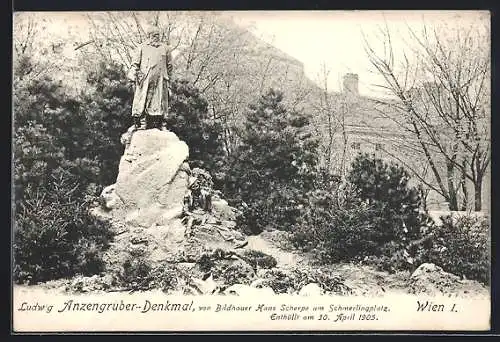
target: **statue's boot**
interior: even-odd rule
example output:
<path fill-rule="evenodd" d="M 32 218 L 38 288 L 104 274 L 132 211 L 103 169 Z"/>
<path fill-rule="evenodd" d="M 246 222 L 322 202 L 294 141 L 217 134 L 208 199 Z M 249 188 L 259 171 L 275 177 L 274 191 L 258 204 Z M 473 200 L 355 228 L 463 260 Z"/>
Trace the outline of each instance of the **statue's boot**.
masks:
<path fill-rule="evenodd" d="M 140 128 L 141 124 L 140 121 L 140 117 L 134 116 L 133 121 L 134 119 L 134 126 L 136 130 Z"/>
<path fill-rule="evenodd" d="M 163 131 L 168 131 L 167 127 L 166 122 L 162 121 L 161 125 L 160 126 L 160 130 Z"/>
<path fill-rule="evenodd" d="M 146 128 L 146 124 L 147 124 L 146 120 L 146 116 L 144 115 L 143 115 L 139 117 L 134 117 L 134 121 L 136 129 L 139 130 L 145 130 Z"/>

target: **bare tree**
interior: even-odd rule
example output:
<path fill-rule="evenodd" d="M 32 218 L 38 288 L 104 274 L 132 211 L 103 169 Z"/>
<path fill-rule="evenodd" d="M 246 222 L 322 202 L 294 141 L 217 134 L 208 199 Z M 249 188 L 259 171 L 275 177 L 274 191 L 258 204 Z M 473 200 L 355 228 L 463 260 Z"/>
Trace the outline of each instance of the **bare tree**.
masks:
<path fill-rule="evenodd" d="M 328 89 L 328 77 L 330 72 L 327 68 L 324 62 L 321 67 L 321 75 L 322 93 L 320 97 L 320 111 L 323 117 L 327 116 L 326 117 L 327 123 L 327 139 L 325 149 L 325 166 L 326 170 L 331 170 L 331 161 L 334 144 L 335 135 L 338 127 L 333 106 L 331 102 L 330 95 Z"/>
<path fill-rule="evenodd" d="M 454 31 L 450 30 L 430 29 L 424 25 L 420 34 L 408 26 L 411 43 L 406 45 L 407 50 L 402 51 L 402 63 L 397 65 L 391 32 L 387 26 L 382 30 L 383 53 L 378 54 L 365 37 L 365 47 L 369 60 L 385 81 L 382 87 L 390 92 L 396 100 L 384 104 L 402 115 L 390 115 L 418 144 L 419 153 L 425 158 L 433 175 L 433 188 L 448 201 L 450 210 L 459 210 L 459 192 L 467 202 L 468 196 L 465 179 L 472 183 L 474 190 L 474 207 L 477 212 L 482 209 L 482 184 L 490 163 L 489 120 L 489 83 L 490 69 L 489 32 L 472 24 L 469 28 L 461 27 Z"/>
<path fill-rule="evenodd" d="M 266 43 L 250 32 L 251 27 L 242 27 L 237 25 L 229 18 L 208 13 L 198 15 L 191 28 L 192 34 L 186 39 L 183 51 L 178 55 L 176 63 L 178 71 L 182 78 L 190 80 L 202 93 L 209 102 L 214 119 L 220 120 L 225 128 L 224 138 L 227 154 L 232 151 L 239 141 L 238 132 L 249 103 L 272 87 L 284 91 L 287 105 L 293 109 L 299 108 L 310 90 L 306 85 L 300 63 L 295 63 L 279 53 L 275 47 Z"/>
<path fill-rule="evenodd" d="M 182 42 L 186 26 L 184 21 L 185 13 L 181 12 L 158 12 L 115 12 L 93 13 L 87 15 L 88 22 L 90 25 L 90 39 L 76 45 L 75 50 L 80 50 L 82 54 L 87 55 L 91 60 L 93 55 L 106 60 L 114 60 L 122 64 L 126 67 L 130 67 L 133 51 L 146 39 L 147 29 L 153 26 L 160 28 L 162 35 L 162 40 L 168 43 L 172 51 L 176 51 Z"/>
<path fill-rule="evenodd" d="M 321 137 L 324 160 L 322 165 L 327 170 L 344 179 L 348 168 L 349 159 L 348 156 L 349 131 L 349 123 L 346 119 L 355 108 L 353 98 L 344 92 L 337 93 L 330 90 L 328 85 L 329 81 L 330 71 L 324 62 L 321 66 L 318 82 L 321 86 L 310 96 L 315 99 L 313 107 L 317 118 L 315 124 L 316 133 Z"/>
<path fill-rule="evenodd" d="M 14 83 L 22 80 L 28 81 L 41 78 L 48 75 L 53 76 L 54 71 L 58 70 L 60 66 L 54 57 L 54 51 L 47 50 L 47 41 L 40 42 L 44 29 L 37 14 L 28 12 L 19 12 L 14 14 L 13 21 L 13 57 Z M 54 49 L 55 45 L 60 44 L 52 41 L 52 48 Z"/>
<path fill-rule="evenodd" d="M 31 52 L 38 29 L 36 22 L 33 17 L 29 14 L 23 13 L 14 13 L 13 46 L 15 54 L 19 56 L 27 54 Z"/>

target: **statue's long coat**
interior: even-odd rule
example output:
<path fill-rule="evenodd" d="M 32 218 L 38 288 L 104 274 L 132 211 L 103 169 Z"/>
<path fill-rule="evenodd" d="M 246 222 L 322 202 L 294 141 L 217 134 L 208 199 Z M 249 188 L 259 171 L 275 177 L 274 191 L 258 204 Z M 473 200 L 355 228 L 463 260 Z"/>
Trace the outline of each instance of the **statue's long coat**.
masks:
<path fill-rule="evenodd" d="M 162 115 L 166 116 L 168 112 L 168 84 L 170 81 L 170 77 L 172 70 L 172 59 L 171 52 L 168 46 L 161 44 L 156 44 L 148 42 L 141 45 L 136 51 L 133 57 L 129 78 L 135 81 L 136 86 L 135 91 L 132 108 L 132 116 L 139 116 L 143 114 L 154 115 Z"/>

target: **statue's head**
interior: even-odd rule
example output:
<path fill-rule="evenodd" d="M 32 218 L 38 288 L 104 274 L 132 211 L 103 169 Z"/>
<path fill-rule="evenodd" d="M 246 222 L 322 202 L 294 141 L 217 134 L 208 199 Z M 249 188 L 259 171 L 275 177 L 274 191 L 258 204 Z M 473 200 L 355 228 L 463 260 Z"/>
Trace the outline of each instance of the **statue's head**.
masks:
<path fill-rule="evenodd" d="M 158 27 L 154 26 L 148 30 L 148 36 L 149 40 L 155 43 L 158 43 L 160 40 L 160 30 Z"/>

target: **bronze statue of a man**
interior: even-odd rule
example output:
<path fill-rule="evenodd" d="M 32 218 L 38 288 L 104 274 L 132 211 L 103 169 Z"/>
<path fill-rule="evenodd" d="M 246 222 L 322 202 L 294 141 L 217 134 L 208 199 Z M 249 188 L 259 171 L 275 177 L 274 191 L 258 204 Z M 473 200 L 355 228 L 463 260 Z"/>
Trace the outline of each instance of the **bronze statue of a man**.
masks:
<path fill-rule="evenodd" d="M 168 114 L 169 94 L 169 89 L 172 70 L 172 58 L 170 48 L 160 42 L 160 30 L 156 27 L 148 31 L 148 40 L 139 46 L 133 57 L 131 70 L 128 77 L 130 81 L 135 82 L 135 90 L 132 108 L 132 114 L 136 129 L 146 129 L 149 121 L 154 129 L 155 128 L 166 130 L 165 122 Z"/>

